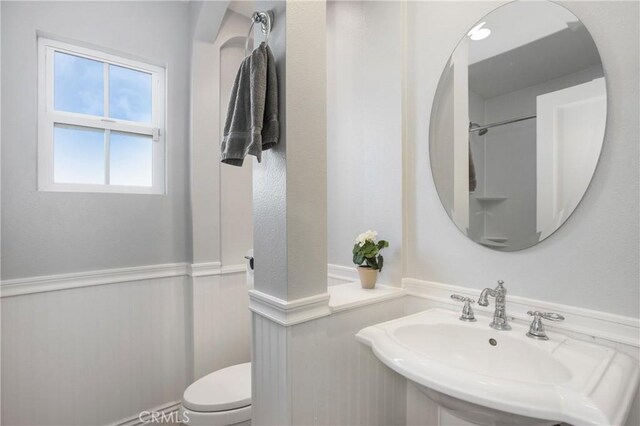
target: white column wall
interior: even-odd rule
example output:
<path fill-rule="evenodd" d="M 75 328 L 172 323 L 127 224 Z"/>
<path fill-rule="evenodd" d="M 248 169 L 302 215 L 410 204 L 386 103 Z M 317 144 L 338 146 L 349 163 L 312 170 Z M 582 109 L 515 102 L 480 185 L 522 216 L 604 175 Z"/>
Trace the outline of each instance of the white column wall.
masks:
<path fill-rule="evenodd" d="M 253 325 L 253 369 L 252 422 L 256 424 L 295 425 L 294 414 L 301 405 L 295 394 L 309 396 L 308 390 L 294 386 L 294 380 L 308 368 L 293 361 L 305 345 L 303 338 L 294 334 L 288 314 L 298 313 L 308 299 L 319 300 L 319 311 L 326 315 L 329 311 L 326 298 L 327 280 L 326 138 L 326 6 L 324 1 L 309 2 L 296 0 L 285 2 L 264 1 L 257 4 L 258 10 L 273 10 L 275 19 L 269 43 L 276 59 L 279 83 L 280 141 L 276 147 L 264 153 L 261 164 L 256 164 L 253 173 L 255 288 L 252 293 Z M 313 350 L 307 360 L 312 365 L 321 361 L 321 353 Z M 275 321 L 274 314 L 284 319 Z M 305 417 L 305 422 L 312 422 L 311 418 Z"/>

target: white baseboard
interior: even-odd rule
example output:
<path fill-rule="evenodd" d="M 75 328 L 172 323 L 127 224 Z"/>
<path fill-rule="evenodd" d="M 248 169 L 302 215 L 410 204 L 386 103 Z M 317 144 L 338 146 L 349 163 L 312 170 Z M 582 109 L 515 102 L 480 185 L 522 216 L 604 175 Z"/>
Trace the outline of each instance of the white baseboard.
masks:
<path fill-rule="evenodd" d="M 277 323 L 284 326 L 289 326 L 330 315 L 331 311 L 329 307 L 329 293 L 320 294 L 309 297 L 286 301 L 254 289 L 249 291 L 250 301 L 249 307 L 252 311 Z"/>
<path fill-rule="evenodd" d="M 221 266 L 220 262 L 212 262 L 198 264 L 178 263 L 164 264 L 102 270 L 89 271 L 5 280 L 0 283 L 0 298 L 54 291 L 127 282 L 184 276 L 199 277 L 240 273 L 245 272 L 246 268 L 244 264 Z"/>
<path fill-rule="evenodd" d="M 547 328 L 568 332 L 575 333 L 635 347 L 640 347 L 640 319 L 628 317 L 566 305 L 559 304 L 516 296 L 509 294 L 507 298 L 507 314 L 511 317 L 528 322 L 532 318 L 526 314 L 528 310 L 536 310 L 560 313 L 566 318 L 561 322 L 547 322 Z M 409 278 L 404 278 L 401 283 L 408 295 L 426 299 L 449 306 L 453 309 L 462 309 L 461 303 L 451 299 L 450 295 L 454 293 L 473 298 L 477 300 L 480 290 L 464 287 Z M 485 307 L 474 304 L 473 309 L 482 312 L 493 313 L 493 306 Z"/>
<path fill-rule="evenodd" d="M 161 413 L 166 416 L 172 413 L 177 412 L 181 405 L 181 401 L 174 401 L 169 403 L 165 404 L 146 410 L 141 411 L 141 413 Z M 140 412 L 138 414 L 121 420 L 110 424 L 107 426 L 136 426 L 152 424 L 163 424 L 161 423 L 146 423 L 140 420 Z"/>
<path fill-rule="evenodd" d="M 207 262 L 205 263 L 197 263 L 188 265 L 187 271 L 189 276 L 194 277 L 217 275 L 220 273 L 221 267 L 221 262 Z"/>

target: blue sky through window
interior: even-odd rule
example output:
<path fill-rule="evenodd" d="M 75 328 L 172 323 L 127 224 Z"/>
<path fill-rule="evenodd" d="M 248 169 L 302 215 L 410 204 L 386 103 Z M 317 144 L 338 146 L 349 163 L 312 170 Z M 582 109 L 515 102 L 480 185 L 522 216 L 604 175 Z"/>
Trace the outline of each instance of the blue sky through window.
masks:
<path fill-rule="evenodd" d="M 150 123 L 151 119 L 152 91 L 152 79 L 150 74 L 134 70 L 113 65 L 109 65 L 110 95 L 109 101 L 110 117 L 118 119 Z"/>
<path fill-rule="evenodd" d="M 152 186 L 152 140 L 150 136 L 139 135 L 115 132 L 111 132 L 110 159 L 110 183 L 116 185 L 139 186 Z"/>
<path fill-rule="evenodd" d="M 54 181 L 60 183 L 71 183 L 104 184 L 105 170 L 104 130 L 62 125 L 56 125 L 54 129 Z"/>
<path fill-rule="evenodd" d="M 55 52 L 54 61 L 54 110 L 102 116 L 104 112 L 104 78 L 103 63 L 80 57 L 59 52 Z"/>

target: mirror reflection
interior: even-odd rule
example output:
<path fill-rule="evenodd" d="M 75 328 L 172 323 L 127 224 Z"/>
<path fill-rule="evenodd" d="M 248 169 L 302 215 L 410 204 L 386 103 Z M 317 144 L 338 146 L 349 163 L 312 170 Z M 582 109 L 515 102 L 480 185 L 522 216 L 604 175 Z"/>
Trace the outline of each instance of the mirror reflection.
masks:
<path fill-rule="evenodd" d="M 438 85 L 431 117 L 430 140 L 431 168 L 439 196 L 447 212 L 458 228 L 475 242 L 497 250 L 510 251 L 527 248 L 545 239 L 559 228 L 577 207 L 589 184 L 600 154 L 606 123 L 606 88 L 601 59 L 594 42 L 588 31 L 575 15 L 561 6 L 545 1 L 536 2 L 516 1 L 494 10 L 474 25 L 459 43 L 449 59 Z"/>

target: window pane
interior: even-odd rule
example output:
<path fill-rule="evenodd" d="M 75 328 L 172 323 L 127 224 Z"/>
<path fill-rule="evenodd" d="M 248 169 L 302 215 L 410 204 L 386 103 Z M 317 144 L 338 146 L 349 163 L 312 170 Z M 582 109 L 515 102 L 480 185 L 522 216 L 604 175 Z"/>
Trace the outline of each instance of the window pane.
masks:
<path fill-rule="evenodd" d="M 113 65 L 109 65 L 109 78 L 110 100 L 109 98 L 110 117 L 120 119 L 141 122 L 151 123 L 152 99 L 152 78 L 151 74 Z"/>
<path fill-rule="evenodd" d="M 54 56 L 54 110 L 102 116 L 104 111 L 104 66 L 101 62 L 55 51 Z"/>
<path fill-rule="evenodd" d="M 126 133 L 111 132 L 110 149 L 110 183 L 115 185 L 138 186 L 152 186 L 152 169 L 153 143 L 151 137 Z"/>
<path fill-rule="evenodd" d="M 77 183 L 104 184 L 105 169 L 104 134 L 103 130 L 60 125 L 55 125 L 54 132 L 54 181 L 60 183 Z"/>

